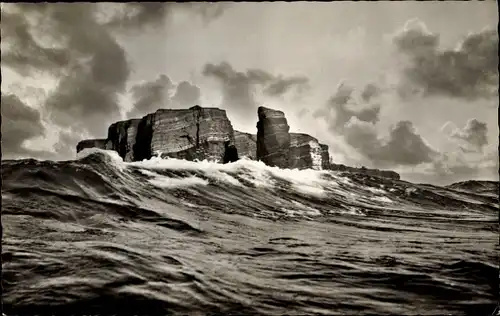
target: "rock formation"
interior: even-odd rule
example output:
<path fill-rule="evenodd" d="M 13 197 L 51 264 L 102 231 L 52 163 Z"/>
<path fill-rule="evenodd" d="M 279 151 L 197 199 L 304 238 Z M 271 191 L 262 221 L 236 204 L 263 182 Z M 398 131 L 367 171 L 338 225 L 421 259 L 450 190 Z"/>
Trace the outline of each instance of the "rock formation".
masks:
<path fill-rule="evenodd" d="M 324 170 L 329 168 L 330 162 L 329 149 L 328 145 L 322 144 L 320 144 L 321 149 L 322 161 L 322 169 Z"/>
<path fill-rule="evenodd" d="M 138 127 L 142 119 L 132 119 L 130 120 L 120 121 L 113 124 L 108 128 L 108 142 L 107 147 L 108 149 L 117 151 L 120 156 L 127 162 L 134 161 L 134 151 L 133 149 L 136 142 L 136 138 L 138 130 Z"/>
<path fill-rule="evenodd" d="M 229 140 L 225 142 L 225 148 L 223 160 L 223 164 L 237 161 L 239 159 L 238 154 L 238 152 L 236 147 L 234 144 L 230 144 L 230 142 Z"/>
<path fill-rule="evenodd" d="M 120 121 L 109 126 L 107 139 L 95 139 L 83 140 L 77 144 L 77 152 L 87 148 L 95 147 L 115 151 L 126 161 L 140 161 L 158 155 L 165 157 L 190 160 L 206 160 L 222 163 L 232 162 L 244 157 L 255 160 L 261 160 L 267 165 L 293 169 L 305 169 L 310 168 L 318 170 L 326 169 L 358 173 L 394 179 L 399 179 L 399 174 L 392 171 L 383 171 L 375 169 L 357 168 L 329 163 L 329 155 L 328 146 L 320 143 L 316 138 L 306 134 L 288 132 L 290 128 L 283 112 L 260 106 L 258 110 L 257 135 L 242 132 L 234 131 L 225 111 L 217 108 L 203 108 L 199 106 L 195 106 L 188 109 L 160 109 L 141 118 Z"/>
<path fill-rule="evenodd" d="M 292 133 L 290 134 L 291 140 L 290 147 L 289 168 L 293 169 L 297 168 L 300 169 L 310 168 L 318 170 L 321 170 L 328 166 L 329 159 L 328 146 L 319 143 L 317 139 L 307 134 Z"/>
<path fill-rule="evenodd" d="M 253 160 L 256 160 L 257 142 L 257 136 L 254 134 L 246 133 L 234 130 L 235 141 L 235 145 L 237 149 L 239 157 L 246 157 Z"/>
<path fill-rule="evenodd" d="M 138 161 L 150 158 L 158 153 L 163 157 L 168 157 L 191 160 L 202 160 L 206 159 L 222 163 L 226 149 L 234 145 L 234 131 L 225 111 L 215 108 L 203 108 L 199 106 L 195 106 L 188 109 L 161 109 L 140 119 L 134 119 L 118 122 L 111 125 L 108 130 L 108 149 L 117 151 L 124 161 Z M 231 159 L 235 160 L 233 152 Z"/>
<path fill-rule="evenodd" d="M 77 143 L 76 149 L 77 153 L 87 148 L 92 148 L 107 149 L 106 147 L 107 139 L 86 139 L 88 140 L 83 140 Z"/>
<path fill-rule="evenodd" d="M 266 165 L 275 166 L 282 168 L 289 168 L 290 142 L 289 126 L 283 112 L 260 106 L 258 110 L 257 137 L 257 149 L 256 153 L 257 159 L 263 161 Z"/>

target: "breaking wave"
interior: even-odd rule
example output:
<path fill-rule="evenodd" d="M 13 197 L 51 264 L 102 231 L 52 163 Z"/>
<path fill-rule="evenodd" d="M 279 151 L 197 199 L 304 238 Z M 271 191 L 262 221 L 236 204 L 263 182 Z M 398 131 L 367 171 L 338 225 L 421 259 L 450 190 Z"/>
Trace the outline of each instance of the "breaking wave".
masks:
<path fill-rule="evenodd" d="M 493 311 L 498 293 L 498 194 L 459 187 L 438 187 L 359 175 L 310 170 L 285 170 L 267 166 L 260 162 L 243 159 L 230 164 L 155 158 L 140 162 L 126 163 L 114 152 L 88 148 L 74 161 L 2 160 L 3 288 L 3 305 L 6 314 L 49 313 L 59 315 L 81 313 L 102 315 L 116 313 L 119 308 L 136 315 L 181 314 L 302 315 L 306 314 L 485 315 Z"/>

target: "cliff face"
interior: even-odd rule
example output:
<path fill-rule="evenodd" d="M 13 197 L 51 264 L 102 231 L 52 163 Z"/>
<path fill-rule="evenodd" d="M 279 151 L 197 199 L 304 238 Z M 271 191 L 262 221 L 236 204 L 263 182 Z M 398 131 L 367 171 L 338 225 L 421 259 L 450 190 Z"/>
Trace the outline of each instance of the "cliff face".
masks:
<path fill-rule="evenodd" d="M 262 106 L 258 108 L 258 116 L 259 120 L 257 124 L 257 149 L 256 153 L 257 159 L 263 161 L 266 165 L 275 166 L 282 168 L 289 168 L 290 140 L 289 127 L 283 112 L 267 108 Z"/>
<path fill-rule="evenodd" d="M 107 148 L 106 148 L 107 140 L 105 139 L 86 139 L 88 140 L 83 140 L 78 143 L 76 147 L 76 149 L 77 153 L 83 150 L 83 149 L 90 148 L 109 149 Z"/>
<path fill-rule="evenodd" d="M 253 160 L 256 160 L 257 142 L 257 136 L 254 134 L 246 133 L 238 131 L 234 131 L 235 143 L 239 157 L 246 157 Z"/>
<path fill-rule="evenodd" d="M 321 170 L 324 168 L 325 164 L 323 160 L 324 158 L 324 154 L 325 146 L 327 151 L 327 146 L 320 144 L 317 139 L 307 134 L 291 133 L 290 135 L 291 139 L 290 148 L 289 168 L 294 169 L 296 168 L 301 169 L 311 168 L 317 170 Z"/>
<path fill-rule="evenodd" d="M 330 164 L 329 148 L 328 145 L 322 144 L 320 144 L 321 149 L 322 163 L 322 169 L 328 169 Z"/>
<path fill-rule="evenodd" d="M 199 106 L 195 106 L 188 109 L 160 109 L 139 119 L 134 119 L 116 122 L 108 128 L 108 139 L 97 139 L 83 140 L 77 144 L 77 153 L 85 148 L 95 147 L 115 151 L 126 161 L 140 161 L 158 155 L 165 157 L 190 160 L 207 160 L 223 163 L 235 161 L 240 157 L 263 161 L 267 165 L 293 169 L 305 169 L 310 168 L 318 170 L 326 169 L 358 173 L 374 176 L 396 179 L 401 177 L 395 172 L 375 169 L 357 168 L 334 164 L 330 164 L 328 146 L 320 143 L 317 139 L 307 134 L 289 133 L 289 128 L 284 112 L 264 107 L 258 107 L 257 135 L 234 131 L 225 111 L 217 108 L 203 108 Z"/>
<path fill-rule="evenodd" d="M 132 119 L 130 120 L 120 121 L 113 124 L 108 128 L 108 146 L 107 144 L 108 149 L 117 151 L 120 156 L 127 162 L 134 161 L 134 151 L 133 149 L 136 142 L 136 138 L 138 130 L 138 126 L 141 120 L 142 119 Z"/>
<path fill-rule="evenodd" d="M 111 125 L 108 131 L 108 140 L 110 149 L 117 151 L 125 161 L 134 161 L 148 159 L 157 154 L 161 154 L 162 157 L 168 157 L 191 160 L 197 159 L 202 160 L 207 159 L 213 161 L 222 162 L 226 148 L 234 144 L 234 134 L 232 126 L 226 115 L 226 111 L 215 108 L 203 108 L 196 106 L 188 109 L 174 110 L 161 109 L 140 119 L 136 119 L 118 122 Z"/>

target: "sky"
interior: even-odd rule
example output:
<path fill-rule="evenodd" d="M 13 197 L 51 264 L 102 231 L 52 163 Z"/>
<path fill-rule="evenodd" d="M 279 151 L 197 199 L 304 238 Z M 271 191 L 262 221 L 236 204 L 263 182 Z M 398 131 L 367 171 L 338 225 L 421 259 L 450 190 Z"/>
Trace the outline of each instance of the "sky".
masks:
<path fill-rule="evenodd" d="M 109 124 L 118 120 L 140 117 L 159 108 L 186 108 L 195 104 L 224 108 L 236 130 L 256 133 L 257 107 L 261 105 L 284 111 L 292 132 L 308 133 L 329 146 L 332 161 L 347 165 L 396 170 L 408 181 L 444 184 L 471 179 L 498 180 L 498 12 L 495 2 L 365 2 L 169 3 L 150 3 L 2 4 L 1 44 L 2 96 L 2 159 L 33 158 L 58 160 L 75 159 L 76 143 L 85 138 L 105 138 Z"/>

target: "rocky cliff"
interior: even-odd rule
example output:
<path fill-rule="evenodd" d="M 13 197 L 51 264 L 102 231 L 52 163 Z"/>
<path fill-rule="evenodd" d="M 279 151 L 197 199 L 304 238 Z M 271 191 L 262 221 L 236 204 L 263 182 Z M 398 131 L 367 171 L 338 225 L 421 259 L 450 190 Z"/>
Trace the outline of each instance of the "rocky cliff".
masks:
<path fill-rule="evenodd" d="M 257 159 L 263 161 L 266 165 L 275 166 L 282 168 L 289 168 L 290 142 L 289 126 L 283 112 L 260 106 L 258 110 L 257 137 L 257 149 L 256 153 Z"/>
<path fill-rule="evenodd" d="M 329 148 L 328 145 L 322 144 L 320 144 L 321 149 L 322 161 L 322 169 L 324 170 L 329 168 L 330 164 Z"/>
<path fill-rule="evenodd" d="M 297 168 L 300 169 L 313 168 L 311 169 L 321 170 L 328 166 L 329 159 L 328 146 L 319 143 L 317 139 L 307 134 L 291 133 L 290 138 L 289 168 L 293 169 Z"/>
<path fill-rule="evenodd" d="M 392 171 L 383 171 L 375 169 L 357 168 L 334 164 L 330 164 L 328 146 L 320 143 L 316 138 L 306 134 L 288 132 L 290 128 L 283 112 L 264 107 L 258 107 L 257 135 L 242 132 L 234 131 L 225 111 L 217 108 L 203 108 L 199 106 L 195 106 L 188 109 L 160 109 L 139 119 L 133 119 L 116 122 L 109 127 L 107 139 L 97 139 L 83 140 L 77 144 L 77 153 L 85 148 L 95 147 L 103 149 L 114 150 L 126 161 L 140 161 L 156 155 L 189 160 L 208 160 L 223 163 L 235 161 L 240 157 L 264 161 L 265 164 L 282 168 L 301 169 L 313 168 L 318 170 L 325 169 L 359 173 L 395 179 L 399 179 L 399 174 Z"/>
<path fill-rule="evenodd" d="M 117 151 L 124 161 L 130 162 L 135 160 L 134 153 L 134 148 L 136 141 L 138 129 L 141 119 L 132 119 L 130 120 L 120 121 L 113 124 L 108 128 L 108 142 L 107 147 L 108 149 Z"/>
<path fill-rule="evenodd" d="M 88 140 L 83 140 L 77 143 L 76 149 L 77 153 L 87 148 L 93 148 L 106 149 L 107 139 L 86 139 Z"/>
<path fill-rule="evenodd" d="M 234 134 L 235 140 L 235 145 L 237 149 L 239 157 L 246 157 L 253 160 L 256 160 L 257 144 L 257 136 L 254 134 L 246 133 L 234 130 Z"/>
<path fill-rule="evenodd" d="M 234 131 L 225 111 L 217 108 L 203 108 L 199 106 L 195 106 L 188 109 L 161 109 L 142 118 L 117 122 L 111 125 L 108 130 L 107 149 L 116 150 L 125 161 L 137 161 L 148 159 L 157 154 L 166 157 L 191 160 L 208 160 L 222 162 L 227 148 L 234 147 Z M 232 161 L 236 159 L 233 157 L 228 157 Z M 233 152 L 229 155 L 234 156 Z"/>
<path fill-rule="evenodd" d="M 370 169 L 363 167 L 359 168 L 347 166 L 342 164 L 338 164 L 330 163 L 328 168 L 327 169 L 338 171 L 342 171 L 352 173 L 356 173 L 363 174 L 367 175 L 393 179 L 395 180 L 399 180 L 400 179 L 400 175 L 394 171 L 374 169 Z"/>

